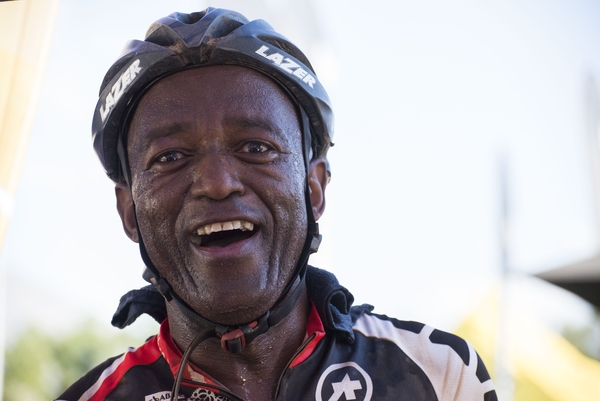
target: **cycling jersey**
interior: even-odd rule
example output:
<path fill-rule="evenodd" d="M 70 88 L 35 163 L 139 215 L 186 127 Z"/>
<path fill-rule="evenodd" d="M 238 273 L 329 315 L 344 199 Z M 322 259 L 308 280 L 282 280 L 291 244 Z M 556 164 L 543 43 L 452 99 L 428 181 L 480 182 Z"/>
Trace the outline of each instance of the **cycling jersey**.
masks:
<path fill-rule="evenodd" d="M 330 273 L 310 267 L 307 274 L 307 284 L 312 307 L 307 324 L 306 340 L 281 374 L 275 400 L 296 401 L 371 401 L 400 400 L 423 401 L 497 401 L 495 390 L 485 367 L 475 350 L 461 338 L 417 322 L 403 321 L 372 313 L 372 307 L 367 304 L 350 308 L 353 297 Z M 168 319 L 164 319 L 158 334 L 139 347 L 102 363 L 69 388 L 58 400 L 156 401 L 169 400 L 171 388 L 181 360 L 181 353 L 175 345 L 170 335 Z M 188 362 L 180 392 L 180 400 L 195 401 L 227 401 L 229 390 L 207 373 Z"/>

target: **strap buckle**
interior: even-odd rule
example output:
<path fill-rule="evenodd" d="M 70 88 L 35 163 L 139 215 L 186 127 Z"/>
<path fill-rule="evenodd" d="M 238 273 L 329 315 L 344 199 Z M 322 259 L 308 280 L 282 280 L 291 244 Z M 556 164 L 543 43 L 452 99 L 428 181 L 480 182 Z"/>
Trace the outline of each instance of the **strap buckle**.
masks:
<path fill-rule="evenodd" d="M 216 332 L 220 339 L 222 350 L 234 353 L 238 353 L 249 343 L 258 336 L 266 332 L 269 326 L 267 320 L 271 312 L 267 312 L 258 319 L 254 321 L 234 329 L 230 327 L 220 326 L 216 327 Z"/>
<path fill-rule="evenodd" d="M 237 353 L 241 351 L 246 345 L 246 337 L 244 332 L 241 327 L 239 327 L 222 335 L 220 340 L 223 351 L 228 351 L 233 353 Z M 258 325 L 258 321 L 254 321 L 244 326 L 246 326 L 251 329 L 256 327 Z"/>

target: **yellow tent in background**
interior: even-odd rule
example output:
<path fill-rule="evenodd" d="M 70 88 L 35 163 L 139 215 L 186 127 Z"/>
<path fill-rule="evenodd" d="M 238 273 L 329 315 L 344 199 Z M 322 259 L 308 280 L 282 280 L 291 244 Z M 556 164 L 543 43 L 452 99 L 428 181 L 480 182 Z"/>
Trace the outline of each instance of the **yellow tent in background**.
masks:
<path fill-rule="evenodd" d="M 33 120 L 44 71 L 59 3 L 59 0 L 23 0 L 0 2 L 0 250 L 5 235 L 9 217 L 12 210 L 20 172 Z"/>
<path fill-rule="evenodd" d="M 52 34 L 59 4 L 59 0 L 21 0 L 0 2 L 0 251 L 5 236 L 9 218 L 14 205 L 14 198 L 25 153 L 34 117 L 47 57 L 49 52 Z M 0 326 L 4 328 L 4 287 L 4 273 L 0 271 Z M 0 333 L 0 392 L 2 395 L 2 381 L 4 369 L 4 329 Z"/>
<path fill-rule="evenodd" d="M 468 340 L 478 351 L 490 370 L 497 384 L 500 399 L 511 399 L 515 401 L 600 401 L 600 362 L 585 356 L 565 339 L 536 320 L 536 316 L 528 316 L 517 307 L 508 307 L 499 319 L 499 293 L 494 293 L 483 302 L 478 307 L 454 333 Z M 497 355 L 502 355 L 509 373 L 512 378 L 512 397 L 502 394 L 503 389 L 494 368 L 498 364 Z M 503 344 L 498 348 L 496 342 L 502 336 Z M 503 328 L 498 330 L 500 320 Z"/>

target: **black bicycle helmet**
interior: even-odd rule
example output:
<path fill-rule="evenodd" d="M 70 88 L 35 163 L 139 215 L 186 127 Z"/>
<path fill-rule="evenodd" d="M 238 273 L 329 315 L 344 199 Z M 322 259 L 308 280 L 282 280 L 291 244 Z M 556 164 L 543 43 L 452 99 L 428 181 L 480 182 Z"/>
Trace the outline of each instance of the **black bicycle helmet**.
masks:
<path fill-rule="evenodd" d="M 254 69 L 270 77 L 284 89 L 298 108 L 303 137 L 304 156 L 307 172 L 311 156 L 325 158 L 333 136 L 333 116 L 329 99 L 307 58 L 297 47 L 262 20 L 249 21 L 239 13 L 228 10 L 209 8 L 204 11 L 190 14 L 174 13 L 151 24 L 144 41 L 132 40 L 126 46 L 122 55 L 109 70 L 103 81 L 93 119 L 92 134 L 94 147 L 109 177 L 116 182 L 129 182 L 126 148 L 126 138 L 129 120 L 139 100 L 154 83 L 170 74 L 187 69 L 218 65 L 237 65 Z M 305 195 L 308 223 L 306 240 L 293 277 L 274 306 L 255 321 L 235 327 L 223 326 L 206 320 L 180 298 L 159 273 L 147 253 L 140 233 L 140 251 L 147 268 L 144 277 L 153 284 L 168 302 L 172 302 L 190 319 L 213 328 L 199 334 L 189 347 L 186 356 L 201 341 L 212 336 L 220 337 L 223 349 L 235 352 L 279 322 L 290 312 L 300 295 L 301 286 L 296 284 L 304 278 L 309 255 L 317 250 L 320 240 L 317 224 L 312 213 L 307 181 Z"/>
<path fill-rule="evenodd" d="M 126 173 L 118 149 L 127 128 L 127 117 L 141 97 L 153 83 L 169 74 L 189 68 L 216 65 L 239 65 L 257 70 L 279 83 L 307 116 L 310 124 L 309 132 L 304 132 L 304 143 L 309 144 L 313 157 L 325 157 L 333 136 L 333 116 L 329 98 L 305 55 L 293 44 L 263 20 L 248 21 L 243 15 L 229 10 L 209 8 L 203 11 L 189 14 L 174 13 L 157 21 L 149 27 L 145 41 L 133 40 L 127 43 L 121 56 L 108 71 L 101 86 L 99 98 L 93 118 L 92 135 L 94 147 L 109 177 L 115 181 L 121 181 Z"/>

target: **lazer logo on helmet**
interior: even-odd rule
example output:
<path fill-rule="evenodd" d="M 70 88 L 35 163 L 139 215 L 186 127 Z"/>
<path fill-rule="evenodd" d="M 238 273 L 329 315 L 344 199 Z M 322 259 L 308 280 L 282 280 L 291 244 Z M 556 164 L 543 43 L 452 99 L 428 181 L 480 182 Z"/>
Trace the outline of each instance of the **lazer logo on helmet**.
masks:
<path fill-rule="evenodd" d="M 269 47 L 263 45 L 259 49 L 254 52 L 272 62 L 272 63 L 288 73 L 297 77 L 303 81 L 306 84 L 312 88 L 316 81 L 315 77 L 314 77 L 306 71 L 297 63 L 292 60 L 288 57 L 284 57 L 281 53 L 274 52 L 270 54 L 265 53 L 270 50 Z"/>
<path fill-rule="evenodd" d="M 104 105 L 100 107 L 100 113 L 102 121 L 104 122 L 108 114 L 118 101 L 126 89 L 134 80 L 142 69 L 140 65 L 140 60 L 136 59 L 120 76 L 112 87 L 111 91 L 108 93 L 105 99 Z"/>

